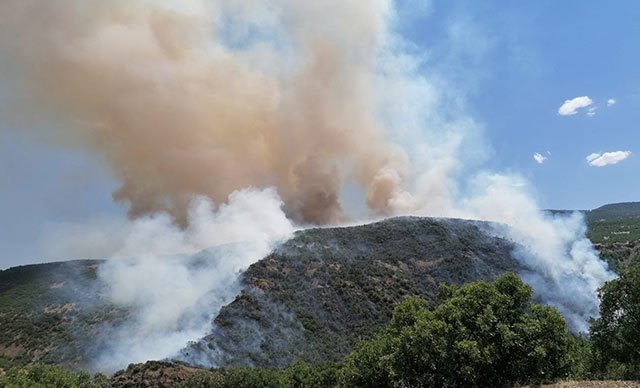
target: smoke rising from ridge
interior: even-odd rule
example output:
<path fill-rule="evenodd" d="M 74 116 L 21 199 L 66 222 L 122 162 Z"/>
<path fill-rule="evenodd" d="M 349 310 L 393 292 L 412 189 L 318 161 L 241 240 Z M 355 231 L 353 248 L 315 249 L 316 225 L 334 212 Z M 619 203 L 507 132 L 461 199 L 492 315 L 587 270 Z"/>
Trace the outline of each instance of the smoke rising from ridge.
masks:
<path fill-rule="evenodd" d="M 463 216 L 504 223 L 508 228 L 495 230 L 494 233 L 507 236 L 520 244 L 520 248 L 514 254 L 515 258 L 529 270 L 520 274 L 523 280 L 532 286 L 537 297 L 549 304 L 556 306 L 566 319 L 571 330 L 578 332 L 586 332 L 589 326 L 588 319 L 599 315 L 599 304 L 597 290 L 606 281 L 613 279 L 615 275 L 609 270 L 607 264 L 599 258 L 598 254 L 586 236 L 586 227 L 583 216 L 578 212 L 568 215 L 548 215 L 540 211 L 526 190 L 526 183 L 518 177 L 491 174 L 478 176 L 475 183 L 478 187 L 477 195 L 464 201 L 461 205 Z"/>
<path fill-rule="evenodd" d="M 294 227 L 281 210 L 282 203 L 274 189 L 257 190 L 247 189 L 232 193 L 227 204 L 215 207 L 208 199 L 200 197 L 193 201 L 188 212 L 189 226 L 184 230 L 177 228 L 165 213 L 135 220 L 126 224 L 122 234 L 110 242 L 112 260 L 106 261 L 98 270 L 99 279 L 109 286 L 105 299 L 115 305 L 131 311 L 125 322 L 114 327 L 102 328 L 110 342 L 93 363 L 96 370 L 113 372 L 132 362 L 144 362 L 151 359 L 161 359 L 173 355 L 191 340 L 204 336 L 211 327 L 212 320 L 222 306 L 231 302 L 242 286 L 237 281 L 240 272 L 270 252 L 278 242 L 291 237 Z M 74 245 L 79 239 L 64 236 L 74 236 L 73 232 L 63 231 L 59 240 Z M 89 234 L 98 236 L 105 228 L 99 222 Z"/>
<path fill-rule="evenodd" d="M 472 170 L 486 156 L 479 125 L 465 113 L 462 93 L 441 74 L 430 75 L 392 27 L 398 6 L 390 0 L 331 0 L 320 2 L 278 0 L 257 3 L 246 0 L 176 2 L 169 0 L 99 1 L 69 2 L 63 1 L 7 0 L 0 2 L 0 81 L 13 85 L 11 98 L 4 97 L 0 116 L 18 130 L 35 132 L 43 141 L 75 146 L 93 152 L 108 165 L 121 184 L 112 197 L 128 205 L 131 221 L 96 221 L 83 225 L 69 225 L 47 236 L 46 249 L 57 256 L 131 258 L 108 263 L 99 276 L 112 286 L 111 301 L 137 310 L 132 325 L 122 331 L 102 361 L 111 366 L 126 364 L 126 348 L 142 350 L 129 361 L 166 357 L 203 331 L 209 320 L 198 312 L 206 301 L 226 302 L 238 271 L 267 253 L 272 243 L 292 232 L 293 222 L 329 224 L 345 222 L 348 204 L 342 191 L 346 183 L 360 187 L 362 199 L 373 216 L 404 214 L 463 217 L 499 221 L 512 227 L 504 232 L 527 248 L 516 257 L 532 270 L 524 276 L 542 299 L 559 307 L 575 330 L 584 330 L 588 317 L 597 313 L 596 287 L 613 276 L 591 248 L 581 219 L 544 217 L 518 177 Z M 247 252 L 226 251 L 226 260 L 210 252 L 211 265 L 194 269 L 184 255 L 230 242 L 258 244 Z M 463 178 L 476 182 L 468 191 L 463 187 Z M 165 297 L 173 308 L 165 311 Z M 166 287 L 167 293 L 149 292 Z"/>
<path fill-rule="evenodd" d="M 0 47 L 23 91 L 12 119 L 22 123 L 36 116 L 57 127 L 56 139 L 92 149 L 104 158 L 122 184 L 113 194 L 115 200 L 128 203 L 131 217 L 167 211 L 185 226 L 188 205 L 194 195 L 204 195 L 220 203 L 233 191 L 248 186 L 275 186 L 284 200 L 286 213 L 296 221 L 317 223 L 338 222 L 344 218 L 338 192 L 344 179 L 358 181 L 368 193 L 368 205 L 375 211 L 390 213 L 389 202 L 401 194 L 408 167 L 404 153 L 386 142 L 383 128 L 374 116 L 373 88 L 377 58 L 383 39 L 388 2 L 332 1 L 321 4 L 283 0 L 258 6 L 246 1 L 196 1 L 185 7 L 169 1 L 98 2 L 72 3 L 9 0 L 0 5 L 1 36 L 13 38 Z M 328 11 L 332 14 L 331 24 L 306 17 Z"/>

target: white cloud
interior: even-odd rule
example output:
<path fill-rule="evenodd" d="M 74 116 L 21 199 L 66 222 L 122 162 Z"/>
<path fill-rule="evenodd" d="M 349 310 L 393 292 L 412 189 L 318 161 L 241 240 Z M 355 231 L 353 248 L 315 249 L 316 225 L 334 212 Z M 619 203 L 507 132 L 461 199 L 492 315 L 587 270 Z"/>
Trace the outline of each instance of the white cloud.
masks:
<path fill-rule="evenodd" d="M 545 162 L 547 158 L 541 154 L 536 152 L 535 154 L 534 152 L 533 158 L 537 163 L 541 164 Z"/>
<path fill-rule="evenodd" d="M 590 117 L 595 116 L 596 114 L 597 107 L 596 106 L 592 106 L 588 108 L 587 115 Z"/>
<path fill-rule="evenodd" d="M 611 106 L 617 103 L 617 100 L 616 100 L 612 98 L 611 98 L 607 100 L 607 106 Z"/>
<path fill-rule="evenodd" d="M 597 153 L 593 153 L 587 156 L 586 159 L 591 166 L 602 167 L 608 165 L 616 164 L 621 161 L 625 159 L 631 155 L 631 151 L 612 151 L 614 152 Z"/>
<path fill-rule="evenodd" d="M 558 110 L 558 115 L 575 115 L 578 109 L 584 108 L 589 106 L 593 104 L 593 101 L 587 96 L 580 96 L 582 97 L 577 97 L 566 101 L 562 104 Z"/>

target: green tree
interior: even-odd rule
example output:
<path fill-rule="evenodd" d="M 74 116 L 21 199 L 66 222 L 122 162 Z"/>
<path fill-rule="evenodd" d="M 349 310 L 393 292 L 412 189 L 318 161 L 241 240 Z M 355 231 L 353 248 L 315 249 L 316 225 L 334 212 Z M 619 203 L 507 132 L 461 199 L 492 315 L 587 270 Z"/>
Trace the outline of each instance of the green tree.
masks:
<path fill-rule="evenodd" d="M 108 380 L 105 376 L 101 375 L 92 376 L 84 372 L 80 372 L 70 371 L 57 367 L 39 364 L 23 368 L 15 368 L 11 369 L 4 375 L 0 377 L 0 388 L 21 388 L 25 387 L 34 388 L 48 388 L 52 387 L 61 388 L 100 388 L 109 386 Z"/>
<path fill-rule="evenodd" d="M 640 266 L 635 266 L 630 268 L 617 279 L 607 282 L 599 291 L 600 303 L 600 318 L 593 321 L 590 332 L 594 355 L 595 368 L 607 377 L 612 378 L 640 379 Z"/>
<path fill-rule="evenodd" d="M 289 386 L 293 388 L 326 388 L 335 387 L 337 382 L 337 375 L 338 367 L 333 364 L 322 364 L 312 365 L 302 362 L 297 362 L 287 368 L 285 372 Z"/>
<path fill-rule="evenodd" d="M 361 342 L 353 352 L 347 356 L 341 369 L 339 375 L 339 385 L 347 387 L 371 387 L 371 388 L 392 386 L 393 379 L 390 372 L 389 357 L 392 354 L 394 346 L 392 344 L 396 338 L 386 334 L 381 334 L 370 340 Z"/>
<path fill-rule="evenodd" d="M 223 372 L 224 376 L 224 387 L 235 388 L 276 388 L 289 387 L 290 385 L 286 376 L 283 371 L 279 370 L 246 368 L 231 368 Z"/>
<path fill-rule="evenodd" d="M 397 307 L 388 328 L 372 340 L 361 345 L 347 358 L 341 374 L 341 383 L 345 386 L 393 386 L 422 387 L 507 386 L 520 383 L 538 383 L 552 380 L 567 374 L 570 339 L 564 319 L 553 307 L 531 304 L 531 289 L 514 274 L 505 274 L 491 283 L 480 281 L 460 287 L 442 286 L 440 294 L 441 304 L 431 312 L 424 301 L 412 298 Z"/>

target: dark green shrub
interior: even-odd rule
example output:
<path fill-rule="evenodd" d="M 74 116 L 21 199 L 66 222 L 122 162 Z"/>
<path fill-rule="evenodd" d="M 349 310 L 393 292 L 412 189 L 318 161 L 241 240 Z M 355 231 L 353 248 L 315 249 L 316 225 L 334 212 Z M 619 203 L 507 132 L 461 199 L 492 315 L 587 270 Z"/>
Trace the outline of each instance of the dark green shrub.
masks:
<path fill-rule="evenodd" d="M 553 307 L 531 304 L 531 289 L 514 274 L 505 274 L 492 283 L 480 281 L 457 288 L 448 285 L 440 290 L 441 305 L 433 311 L 428 310 L 426 301 L 411 298 L 398 306 L 388 327 L 372 340 L 362 343 L 346 360 L 340 376 L 342 386 L 360 386 L 455 387 L 478 386 L 493 387 L 552 381 L 569 373 L 568 354 L 570 346 L 570 339 L 564 319 Z"/>

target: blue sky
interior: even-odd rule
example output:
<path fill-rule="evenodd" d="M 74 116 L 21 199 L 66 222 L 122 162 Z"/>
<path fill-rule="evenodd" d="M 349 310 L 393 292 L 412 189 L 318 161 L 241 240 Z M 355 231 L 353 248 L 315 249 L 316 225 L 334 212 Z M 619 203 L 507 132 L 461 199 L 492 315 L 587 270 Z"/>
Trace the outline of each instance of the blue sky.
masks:
<path fill-rule="evenodd" d="M 545 0 L 527 2 L 477 1 L 434 2 L 428 14 L 404 27 L 405 34 L 419 46 L 434 47 L 450 38 L 451 25 L 460 25 L 459 30 L 466 30 L 468 50 L 455 59 L 463 69 L 460 77 L 468 86 L 468 108 L 475 119 L 482 123 L 493 152 L 486 165 L 490 169 L 520 173 L 531 181 L 542 208 L 589 209 L 606 203 L 640 200 L 640 186 L 634 178 L 640 170 L 640 162 L 636 154 L 640 139 L 640 2 L 632 1 L 603 2 L 587 1 L 555 1 Z M 588 107 L 571 116 L 558 115 L 558 109 L 565 101 L 579 96 L 589 96 L 596 108 L 595 115 L 588 116 Z M 632 155 L 617 164 L 600 167 L 590 166 L 585 159 L 588 154 L 630 150 Z M 534 152 L 548 157 L 541 165 L 533 159 Z M 608 99 L 615 99 L 615 105 L 607 106 Z"/>
<path fill-rule="evenodd" d="M 421 2 L 407 0 L 399 14 L 398 28 L 402 35 L 415 45 L 414 50 L 426 55 L 425 71 L 441 71 L 465 96 L 468 113 L 481 124 L 491 151 L 481 167 L 520 174 L 530 181 L 541 208 L 588 209 L 607 203 L 640 200 L 640 185 L 636 179 L 640 165 L 640 2 L 632 0 L 609 2 L 583 1 L 436 1 L 420 7 Z M 96 156 L 80 153 L 77 149 L 48 147 L 27 136 L 20 137 L 7 130 L 8 123 L 0 123 L 0 244 L 3 248 L 0 267 L 40 260 L 37 239 L 53 224 L 63 222 L 79 222 L 94 215 L 124 214 L 126 206 L 112 202 L 111 193 L 119 184 Z M 630 155 L 616 164 L 599 167 L 591 166 L 586 159 L 589 154 L 630 150 Z M 573 115 L 559 115 L 558 110 L 565 100 L 587 96 L 594 102 Z M 533 159 L 536 152 L 547 158 L 540 164 Z M 12 91 L 6 86 L 0 97 Z M 608 99 L 615 99 L 615 104 L 608 106 Z"/>

